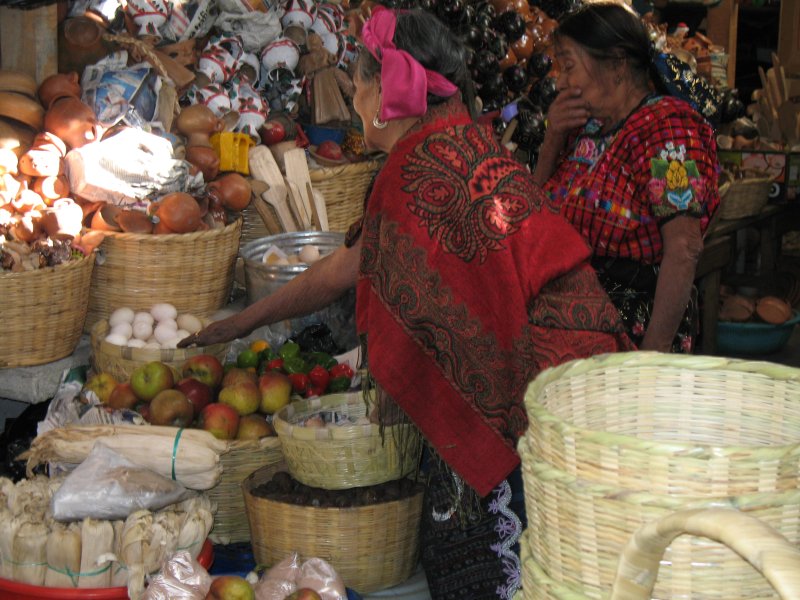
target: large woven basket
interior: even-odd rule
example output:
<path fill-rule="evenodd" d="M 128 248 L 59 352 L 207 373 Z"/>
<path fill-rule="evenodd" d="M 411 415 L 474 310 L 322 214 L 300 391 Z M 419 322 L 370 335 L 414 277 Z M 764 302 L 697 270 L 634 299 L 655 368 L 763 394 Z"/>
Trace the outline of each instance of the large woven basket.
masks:
<path fill-rule="evenodd" d="M 89 297 L 89 286 L 95 259 L 94 253 L 88 257 L 37 270 L 18 273 L 0 273 L 0 287 L 2 291 L 2 307 L 3 339 L 0 345 L 0 368 L 29 366 L 47 363 L 70 355 L 74 350 L 81 336 Z"/>
<path fill-rule="evenodd" d="M 324 411 L 334 411 L 357 418 L 367 416 L 367 406 L 361 392 L 334 394 L 293 402 L 277 412 L 272 422 L 281 441 L 290 474 L 300 482 L 310 486 L 328 489 L 343 489 L 377 484 L 402 478 L 414 472 L 418 467 L 423 443 L 418 431 L 410 422 L 385 427 L 382 436 L 379 425 L 371 423 L 348 425 L 328 425 L 322 428 L 306 427 L 298 424 L 308 417 Z"/>
<path fill-rule="evenodd" d="M 283 464 L 283 456 L 279 439 L 275 437 L 267 437 L 257 440 L 235 440 L 228 442 L 228 450 L 220 456 L 222 467 L 222 474 L 219 483 L 206 493 L 216 503 L 217 509 L 214 515 L 214 524 L 209 537 L 214 544 L 228 544 L 250 541 L 250 528 L 245 507 L 242 485 L 245 479 L 260 468 L 272 465 Z"/>
<path fill-rule="evenodd" d="M 88 333 L 96 322 L 106 318 L 116 309 L 124 306 L 139 310 L 149 309 L 156 302 L 172 303 L 180 313 L 189 313 L 205 318 L 227 304 L 233 281 L 235 261 L 238 252 L 242 221 L 238 219 L 223 228 L 190 233 L 158 235 L 123 233 L 108 233 L 100 247 L 100 255 L 92 276 L 88 311 L 84 328 Z"/>
<path fill-rule="evenodd" d="M 419 554 L 419 534 L 422 505 L 422 491 L 405 499 L 349 508 L 320 508 L 295 505 L 254 496 L 251 492 L 255 487 L 269 481 L 274 473 L 285 470 L 285 466 L 274 465 L 257 470 L 244 481 L 243 490 L 251 532 L 251 543 L 257 564 L 272 566 L 296 551 L 302 560 L 318 557 L 330 562 L 347 586 L 361 593 L 368 593 L 396 585 L 408 579 L 415 570 Z"/>
<path fill-rule="evenodd" d="M 614 584 L 608 597 L 612 600 L 647 600 L 651 598 L 654 585 L 660 570 L 660 563 L 666 549 L 679 535 L 699 536 L 721 542 L 732 549 L 763 576 L 781 597 L 787 600 L 800 598 L 800 551 L 774 530 L 757 520 L 738 511 L 726 509 L 701 509 L 676 512 L 641 526 L 628 541 L 621 555 Z M 540 600 L 549 600 L 553 598 L 568 598 L 572 600 L 587 600 L 585 595 L 551 579 L 533 558 L 529 539 L 536 533 L 529 528 L 520 539 L 521 572 L 523 585 L 523 597 Z"/>
<path fill-rule="evenodd" d="M 765 175 L 756 175 L 730 181 L 730 186 L 722 197 L 718 211 L 720 219 L 729 220 L 741 219 L 757 215 L 761 212 L 768 202 L 770 189 L 773 179 Z"/>
<path fill-rule="evenodd" d="M 149 362 L 157 361 L 170 365 L 180 372 L 182 366 L 187 359 L 193 356 L 201 354 L 210 354 L 216 356 L 224 365 L 230 344 L 223 343 L 202 347 L 195 346 L 186 348 L 164 349 L 136 348 L 108 343 L 105 338 L 109 331 L 107 320 L 97 321 L 92 328 L 90 335 L 91 354 L 90 358 L 93 369 L 97 372 L 103 372 L 110 373 L 120 382 L 128 381 L 134 369 Z"/>
<path fill-rule="evenodd" d="M 367 161 L 354 163 L 341 166 L 311 169 L 309 173 L 313 189 L 320 191 L 324 195 L 330 231 L 343 233 L 362 216 L 367 191 L 373 178 L 383 163 L 383 159 L 375 159 Z"/>
<path fill-rule="evenodd" d="M 681 356 L 641 352 L 617 354 L 576 361 L 543 372 L 528 388 L 525 401 L 531 425 L 517 447 L 521 456 L 532 558 L 549 578 L 590 598 L 604 598 L 613 581 L 617 560 L 627 540 L 639 526 L 677 510 L 726 506 L 738 509 L 767 523 L 794 544 L 800 543 L 800 401 L 800 370 L 766 363 L 738 361 L 714 357 Z M 772 597 L 768 584 L 736 554 L 719 543 L 681 537 L 669 547 L 653 598 L 733 598 Z"/>

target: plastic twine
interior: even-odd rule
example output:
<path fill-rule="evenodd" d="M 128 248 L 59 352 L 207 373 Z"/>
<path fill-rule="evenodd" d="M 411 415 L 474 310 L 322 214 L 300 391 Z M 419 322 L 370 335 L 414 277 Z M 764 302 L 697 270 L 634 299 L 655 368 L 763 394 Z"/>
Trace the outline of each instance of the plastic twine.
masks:
<path fill-rule="evenodd" d="M 181 436 L 184 429 L 182 426 L 178 431 L 175 437 L 172 453 L 171 468 L 171 476 L 173 481 L 177 481 L 175 467 L 178 447 Z"/>

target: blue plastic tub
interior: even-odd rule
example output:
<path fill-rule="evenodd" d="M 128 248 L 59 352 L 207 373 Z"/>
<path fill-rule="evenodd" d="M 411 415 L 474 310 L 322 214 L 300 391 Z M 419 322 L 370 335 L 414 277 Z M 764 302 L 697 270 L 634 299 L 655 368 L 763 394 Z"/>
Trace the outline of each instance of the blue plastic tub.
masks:
<path fill-rule="evenodd" d="M 311 145 L 317 146 L 324 141 L 333 141 L 340 145 L 343 141 L 346 133 L 346 129 L 340 128 L 328 127 L 309 124 L 300 124 Z"/>
<path fill-rule="evenodd" d="M 800 320 L 800 312 L 794 311 L 792 317 L 783 324 L 775 325 L 765 323 L 749 322 L 740 323 L 732 322 L 719 322 L 717 333 L 717 353 L 725 355 L 758 355 L 774 353 L 782 349 L 791 337 L 795 326 Z"/>

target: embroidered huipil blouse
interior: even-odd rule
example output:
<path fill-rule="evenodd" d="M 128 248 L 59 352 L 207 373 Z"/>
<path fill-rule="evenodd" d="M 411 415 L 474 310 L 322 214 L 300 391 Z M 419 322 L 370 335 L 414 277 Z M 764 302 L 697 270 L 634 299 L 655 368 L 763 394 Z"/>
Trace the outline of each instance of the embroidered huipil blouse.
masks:
<path fill-rule="evenodd" d="M 602 134 L 599 121 L 590 120 L 572 141 L 556 171 L 544 186 L 545 191 L 561 212 L 590 243 L 596 256 L 629 258 L 645 264 L 661 263 L 663 245 L 658 227 L 676 215 L 690 215 L 700 219 L 703 233 L 719 203 L 717 184 L 718 172 L 715 137 L 711 126 L 686 103 L 676 98 L 651 96 L 616 129 Z"/>

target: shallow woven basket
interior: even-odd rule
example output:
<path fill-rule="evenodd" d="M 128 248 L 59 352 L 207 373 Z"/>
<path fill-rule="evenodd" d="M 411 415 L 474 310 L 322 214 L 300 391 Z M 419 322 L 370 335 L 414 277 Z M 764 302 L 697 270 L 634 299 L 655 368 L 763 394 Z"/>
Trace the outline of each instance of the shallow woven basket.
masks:
<path fill-rule="evenodd" d="M 766 363 L 738 361 L 714 357 L 684 356 L 639 352 L 610 355 L 571 362 L 544 372 L 529 386 L 525 400 L 530 426 L 518 447 L 523 467 L 523 475 L 532 557 L 548 577 L 591 598 L 603 598 L 612 585 L 617 560 L 625 543 L 639 526 L 681 509 L 730 506 L 757 517 L 784 535 L 792 544 L 800 544 L 800 401 L 800 370 Z M 668 548 L 653 598 L 729 598 L 770 597 L 769 585 L 736 554 L 717 542 L 681 537 Z"/>
<path fill-rule="evenodd" d="M 73 352 L 80 338 L 87 311 L 89 287 L 95 259 L 93 255 L 52 267 L 18 273 L 0 272 L 0 288 L 2 292 L 2 311 L 3 339 L 0 345 L 0 368 L 30 366 L 51 362 L 69 355 Z"/>
<path fill-rule="evenodd" d="M 106 342 L 105 338 L 109 331 L 107 320 L 97 321 L 92 328 L 90 335 L 91 353 L 91 363 L 94 371 L 110 373 L 120 382 L 128 381 L 133 370 L 142 365 L 152 361 L 158 361 L 169 365 L 180 371 L 183 364 L 190 357 L 201 354 L 210 354 L 216 356 L 224 365 L 230 344 L 226 343 L 216 344 L 211 346 L 168 349 L 135 348 L 113 344 Z"/>
<path fill-rule="evenodd" d="M 676 512 L 641 526 L 628 541 L 621 555 L 611 593 L 602 595 L 613 600 L 647 600 L 651 598 L 665 550 L 678 536 L 691 535 L 717 540 L 734 550 L 763 575 L 780 596 L 786 600 L 800 598 L 800 551 L 772 529 L 757 520 L 738 511 L 726 509 L 701 509 Z M 535 532 L 529 529 L 523 533 L 520 542 L 522 597 L 529 600 L 549 600 L 553 598 L 588 599 L 580 591 L 561 584 L 549 577 L 533 557 L 530 541 Z"/>
<path fill-rule="evenodd" d="M 726 220 L 740 219 L 757 215 L 761 212 L 768 202 L 770 189 L 772 182 L 771 177 L 752 177 L 743 179 L 737 179 L 730 182 L 730 187 L 722 198 L 719 208 L 720 218 Z"/>
<path fill-rule="evenodd" d="M 100 247 L 100 255 L 92 276 L 88 311 L 84 328 L 88 332 L 95 323 L 108 317 L 116 308 L 129 307 L 135 310 L 149 309 L 154 303 L 165 302 L 173 304 L 180 313 L 189 313 L 206 318 L 227 304 L 232 286 L 242 224 L 241 218 L 223 228 L 182 234 L 153 235 L 149 234 L 108 233 Z"/>
<path fill-rule="evenodd" d="M 285 470 L 285 466 L 273 465 L 258 470 L 244 481 L 243 490 L 251 534 L 251 543 L 257 564 L 272 566 L 294 552 L 298 553 L 301 560 L 318 557 L 330 562 L 347 586 L 361 593 L 368 593 L 394 586 L 408 579 L 415 570 L 419 554 L 419 534 L 422 505 L 422 491 L 405 499 L 364 506 L 345 508 L 320 508 L 293 505 L 254 496 L 250 490 L 269 481 L 274 473 Z"/>
<path fill-rule="evenodd" d="M 307 485 L 327 489 L 343 489 L 377 484 L 402 478 L 414 472 L 418 467 L 423 443 L 418 431 L 412 424 L 399 424 L 385 427 L 382 437 L 379 425 L 370 423 L 359 425 L 328 425 L 321 428 L 305 427 L 296 423 L 323 410 L 334 409 L 357 418 L 367 416 L 367 407 L 361 392 L 334 394 L 293 402 L 276 413 L 273 424 L 282 444 L 289 471 L 294 478 Z"/>
<path fill-rule="evenodd" d="M 214 544 L 228 544 L 250 541 L 250 528 L 245 506 L 242 484 L 247 477 L 262 467 L 283 464 L 283 456 L 279 439 L 275 437 L 266 437 L 259 440 L 235 440 L 228 442 L 228 450 L 219 457 L 222 467 L 222 474 L 219 483 L 207 492 L 210 499 L 216 503 L 217 509 L 214 515 L 214 523 L 209 537 Z"/>
<path fill-rule="evenodd" d="M 383 163 L 383 159 L 375 159 L 367 161 L 354 163 L 341 166 L 312 169 L 309 173 L 313 189 L 320 191 L 324 195 L 330 231 L 345 233 L 350 226 L 361 217 L 368 188 L 375 175 Z"/>

